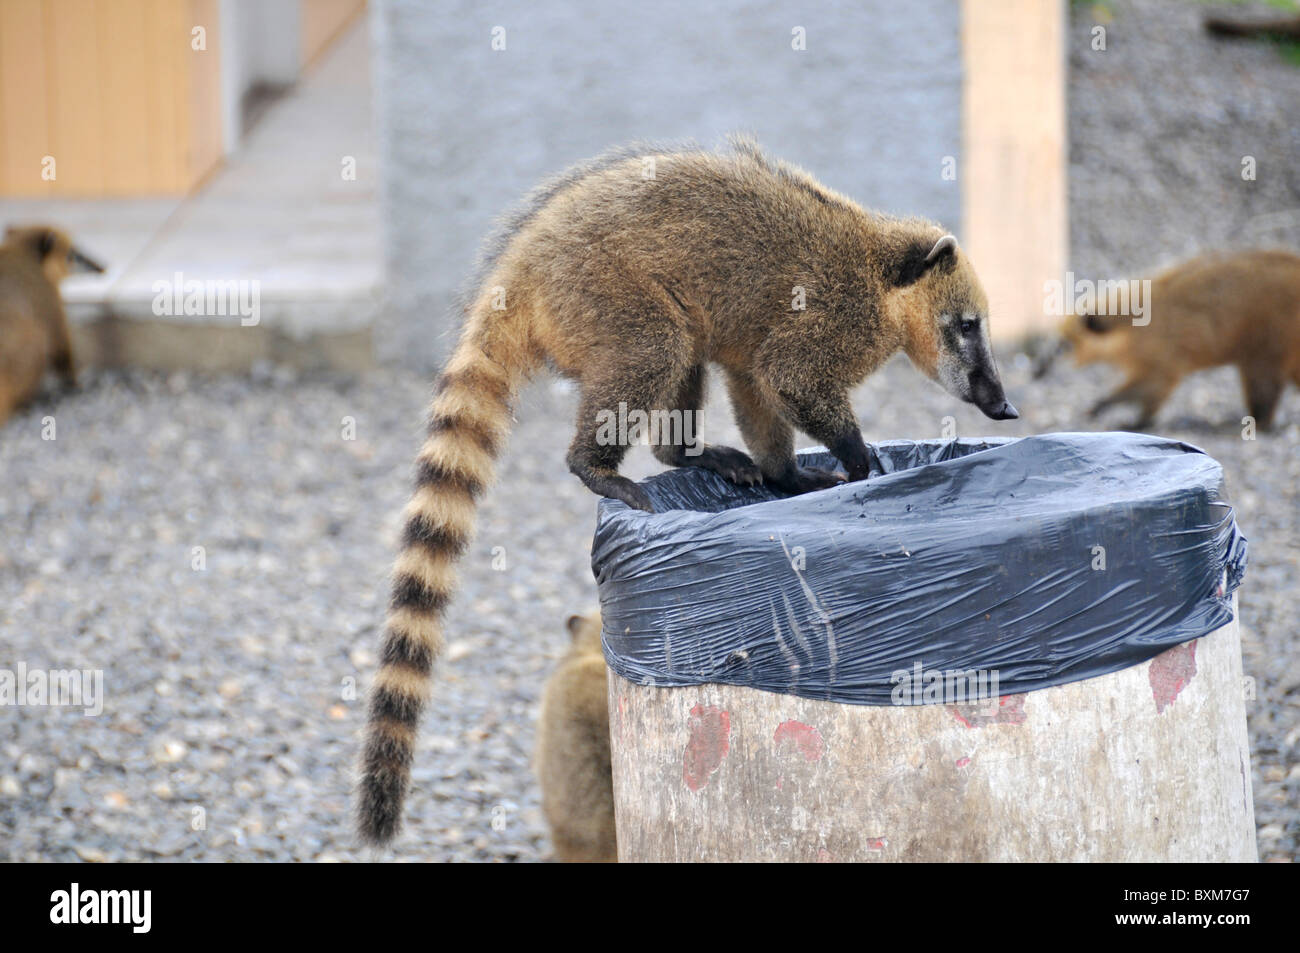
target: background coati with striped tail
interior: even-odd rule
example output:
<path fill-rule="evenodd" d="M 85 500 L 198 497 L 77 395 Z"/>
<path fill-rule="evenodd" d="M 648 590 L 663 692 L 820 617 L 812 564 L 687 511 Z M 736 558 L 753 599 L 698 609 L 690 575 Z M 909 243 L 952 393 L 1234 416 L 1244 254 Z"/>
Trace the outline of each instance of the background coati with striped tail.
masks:
<path fill-rule="evenodd" d="M 728 447 L 661 444 L 653 452 L 665 465 L 705 467 L 735 482 L 763 482 L 789 494 L 834 486 L 842 475 L 798 466 L 794 453 L 795 427 L 827 445 L 854 481 L 868 475 L 868 454 L 850 403 L 850 390 L 901 348 L 924 374 L 998 421 L 1018 416 L 1006 399 L 990 347 L 986 296 L 956 240 L 935 223 L 868 212 L 796 168 L 770 160 L 749 140 L 736 139 L 728 151 L 626 149 L 611 153 L 544 184 L 492 244 L 458 344 L 436 388 L 427 440 L 417 459 L 416 491 L 408 507 L 379 668 L 372 690 L 358 805 L 362 837 L 385 843 L 399 827 L 419 716 L 429 696 L 432 665 L 442 646 L 441 617 L 454 587 L 453 563 L 469 544 L 477 499 L 487 486 L 510 421 L 512 396 L 530 374 L 547 364 L 580 385 L 576 433 L 566 458 L 571 470 L 591 491 L 649 511 L 645 491 L 617 471 L 628 447 L 601 438 L 600 421 L 619 408 L 697 412 L 702 404 L 707 363 L 720 365 L 749 455 Z"/>
<path fill-rule="evenodd" d="M 1127 315 L 1084 314 L 1067 317 L 1062 323 L 1060 343 L 1042 359 L 1034 373 L 1044 375 L 1060 353 L 1070 350 L 1077 365 L 1108 361 L 1125 371 L 1124 383 L 1089 409 L 1093 417 L 1115 404 L 1134 403 L 1140 409 L 1131 429 L 1146 429 L 1185 374 L 1229 364 L 1238 367 L 1247 409 L 1261 431 L 1271 427 L 1275 410 L 1289 381 L 1300 388 L 1300 255 L 1280 250 L 1207 253 L 1180 264 L 1153 279 L 1147 304 L 1149 323 L 1135 326 Z"/>
<path fill-rule="evenodd" d="M 103 272 L 103 268 L 77 249 L 63 231 L 47 226 L 7 227 L 0 248 L 0 424 L 38 391 L 47 370 L 52 368 L 68 385 L 75 384 L 76 373 L 67 318 L 59 290 L 60 281 L 73 271 Z"/>

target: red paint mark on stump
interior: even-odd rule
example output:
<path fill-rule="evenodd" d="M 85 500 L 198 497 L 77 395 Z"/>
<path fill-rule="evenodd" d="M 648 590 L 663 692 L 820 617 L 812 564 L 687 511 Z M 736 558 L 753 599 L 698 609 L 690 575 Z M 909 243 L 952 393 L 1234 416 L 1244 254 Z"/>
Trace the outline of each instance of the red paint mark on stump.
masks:
<path fill-rule="evenodd" d="M 684 752 L 684 780 L 688 788 L 693 791 L 698 790 L 707 784 L 729 750 L 730 717 L 728 712 L 713 706 L 697 705 L 690 711 L 690 736 Z"/>
<path fill-rule="evenodd" d="M 797 721 L 792 720 L 781 723 L 775 730 L 774 741 L 781 752 L 798 752 L 806 761 L 813 762 L 820 760 L 824 750 L 824 743 L 821 735 L 815 728 Z"/>
<path fill-rule="evenodd" d="M 1197 642 L 1193 641 L 1172 648 L 1155 657 L 1151 662 L 1148 673 L 1157 712 L 1161 713 L 1170 706 L 1196 673 L 1195 651 Z"/>
<path fill-rule="evenodd" d="M 1026 697 L 1025 693 L 997 697 L 995 706 L 992 698 L 971 704 L 947 706 L 956 719 L 968 728 L 978 728 L 994 724 L 1017 725 L 1024 723 L 1027 717 L 1024 707 Z"/>
<path fill-rule="evenodd" d="M 865 843 L 866 849 L 873 851 L 880 851 L 885 849 L 888 845 L 888 841 L 886 837 L 881 837 L 877 838 L 868 838 Z"/>
<path fill-rule="evenodd" d="M 956 768 L 964 768 L 970 765 L 971 761 L 971 757 L 961 757 L 956 762 Z"/>

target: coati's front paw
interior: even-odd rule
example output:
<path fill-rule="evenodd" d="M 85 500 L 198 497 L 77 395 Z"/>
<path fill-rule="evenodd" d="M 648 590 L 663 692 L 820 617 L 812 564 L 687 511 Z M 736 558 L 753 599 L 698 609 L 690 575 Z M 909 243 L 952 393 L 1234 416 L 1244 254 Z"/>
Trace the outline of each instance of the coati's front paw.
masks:
<path fill-rule="evenodd" d="M 1091 405 L 1086 412 L 1087 416 L 1091 419 L 1095 419 L 1112 406 L 1115 402 L 1111 397 L 1103 397 Z"/>
<path fill-rule="evenodd" d="M 1120 428 L 1126 432 L 1137 433 L 1146 433 L 1150 431 L 1154 423 L 1153 418 L 1149 417 L 1140 416 L 1130 421 L 1127 425 Z"/>
<path fill-rule="evenodd" d="M 786 470 L 778 477 L 767 477 L 765 482 L 784 492 L 797 495 L 828 488 L 844 483 L 846 479 L 844 475 L 832 471 L 815 468 L 795 467 Z"/>
<path fill-rule="evenodd" d="M 708 446 L 694 459 L 694 464 L 718 474 L 734 484 L 750 486 L 764 482 L 762 472 L 749 455 L 739 450 L 724 446 Z"/>

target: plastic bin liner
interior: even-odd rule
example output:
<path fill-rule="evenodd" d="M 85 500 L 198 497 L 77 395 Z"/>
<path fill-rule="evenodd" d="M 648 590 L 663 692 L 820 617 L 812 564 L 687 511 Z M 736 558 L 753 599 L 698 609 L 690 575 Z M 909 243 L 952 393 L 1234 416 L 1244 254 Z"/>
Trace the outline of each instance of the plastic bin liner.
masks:
<path fill-rule="evenodd" d="M 851 704 L 919 703 L 941 699 L 917 695 L 915 675 L 936 684 L 952 673 L 996 673 L 983 695 L 1007 695 L 1100 675 L 1137 664 L 1175 645 L 1208 633 L 1232 620 L 1231 595 L 1245 571 L 1246 543 L 1225 500 L 1222 467 L 1202 450 L 1178 441 L 1131 433 L 1064 433 L 1005 440 L 892 441 L 873 444 L 869 479 L 789 499 L 767 487 L 740 487 L 699 468 L 674 469 L 642 483 L 657 508 L 653 515 L 608 499 L 601 502 L 591 561 L 600 592 L 605 656 L 612 670 L 635 683 L 668 686 L 725 683 Z M 804 465 L 837 467 L 834 457 L 817 451 L 799 455 Z"/>

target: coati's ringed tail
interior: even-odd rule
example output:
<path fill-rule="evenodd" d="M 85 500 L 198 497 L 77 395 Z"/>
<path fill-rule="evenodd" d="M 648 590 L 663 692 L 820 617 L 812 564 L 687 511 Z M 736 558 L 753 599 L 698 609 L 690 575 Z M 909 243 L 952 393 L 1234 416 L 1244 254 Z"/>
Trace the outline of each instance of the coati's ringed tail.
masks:
<path fill-rule="evenodd" d="M 512 399 L 521 379 L 530 371 L 525 351 L 503 338 L 510 328 L 486 320 L 487 305 L 481 302 L 473 309 L 458 345 L 437 386 L 429 415 L 428 436 L 416 460 L 415 491 L 403 514 L 403 537 L 393 573 L 391 603 L 383 637 L 379 665 L 371 690 L 367 734 L 362 757 L 358 812 L 359 830 L 364 841 L 377 844 L 390 840 L 400 828 L 402 805 L 407 790 L 419 719 L 430 697 L 433 666 L 443 647 L 442 616 L 456 586 L 454 565 L 472 539 L 477 500 L 492 479 L 494 462 L 508 433 Z"/>

